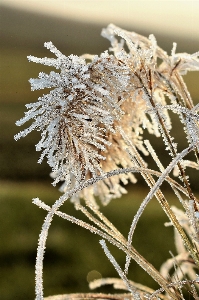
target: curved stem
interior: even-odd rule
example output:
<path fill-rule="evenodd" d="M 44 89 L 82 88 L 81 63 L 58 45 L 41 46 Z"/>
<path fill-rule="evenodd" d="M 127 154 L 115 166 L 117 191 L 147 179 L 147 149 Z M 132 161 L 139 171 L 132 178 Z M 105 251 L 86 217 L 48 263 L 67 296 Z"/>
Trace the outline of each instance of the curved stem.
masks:
<path fill-rule="evenodd" d="M 43 233 L 47 238 L 47 233 L 50 226 L 50 222 L 52 221 L 53 213 L 76 224 L 104 238 L 117 247 L 137 262 L 173 299 L 178 299 L 174 293 L 167 287 L 168 283 L 156 269 L 143 257 L 139 254 L 135 248 L 131 246 L 130 249 L 127 241 L 124 237 L 118 241 L 118 236 L 116 232 L 114 237 L 110 236 L 102 231 L 87 223 L 74 217 L 59 211 L 54 211 L 52 212 L 51 208 L 47 205 L 43 204 L 42 202 L 34 201 L 34 203 L 38 205 L 42 208 L 49 211 L 47 216 L 42 227 L 42 231 L 40 235 L 40 239 L 38 250 L 39 255 L 36 267 L 36 270 L 42 275 L 43 260 L 40 260 L 43 258 L 45 246 L 44 240 L 42 243 L 42 239 Z M 43 296 L 42 277 L 39 276 L 36 280 L 36 300 L 43 300 Z M 38 272 L 36 272 L 37 277 L 38 276 Z"/>
<path fill-rule="evenodd" d="M 127 169 L 121 169 L 112 171 L 107 173 L 103 176 L 100 176 L 93 179 L 87 180 L 85 183 L 79 184 L 79 186 L 61 196 L 53 205 L 46 217 L 43 224 L 39 239 L 37 251 L 36 266 L 36 300 L 43 300 L 43 280 L 42 276 L 43 272 L 43 262 L 46 243 L 48 233 L 54 214 L 58 214 L 57 210 L 61 207 L 65 201 L 77 192 L 88 186 L 92 185 L 94 183 L 109 177 L 123 173 L 134 172 L 135 170 L 138 172 L 142 172 L 144 168 L 131 168 Z M 186 247 L 195 261 L 199 267 L 199 260 L 197 254 L 193 248 L 184 231 L 176 218 L 169 205 L 162 199 L 161 205 L 180 234 L 184 242 Z M 129 245 L 127 241 L 127 249 L 122 249 L 126 254 L 136 260 L 139 265 L 146 271 L 151 275 L 153 279 L 157 281 L 160 285 L 160 286 L 164 285 L 164 287 L 168 292 L 164 278 L 158 277 L 161 276 L 158 271 L 143 258 L 142 259 L 139 253 L 129 252 Z M 191 151 L 192 151 L 195 146 L 196 145 L 192 145 L 184 150 L 174 158 L 164 172 L 159 178 L 154 186 L 149 193 L 145 199 L 146 202 L 153 197 L 169 173 L 178 161 L 180 160 Z M 45 209 L 49 206 L 45 205 L 40 206 Z M 151 267 L 147 268 L 147 263 Z M 122 244 L 118 245 L 120 249 Z M 109 237 L 110 242 L 111 237 Z M 149 268 L 151 273 L 149 273 Z"/>

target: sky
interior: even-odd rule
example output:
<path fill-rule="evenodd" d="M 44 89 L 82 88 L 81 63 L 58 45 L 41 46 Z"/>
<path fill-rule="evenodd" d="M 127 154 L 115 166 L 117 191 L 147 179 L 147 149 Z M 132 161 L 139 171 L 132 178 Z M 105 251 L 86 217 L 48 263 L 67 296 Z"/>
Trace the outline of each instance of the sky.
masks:
<path fill-rule="evenodd" d="M 44 14 L 60 16 L 61 17 L 90 22 L 102 22 L 119 24 L 125 26 L 132 27 L 132 32 L 134 26 L 144 29 L 150 29 L 152 34 L 154 29 L 159 31 L 180 36 L 188 36 L 194 39 L 199 39 L 199 0 L 119 0 L 0 0 L 0 4 L 24 9 L 39 12 Z"/>

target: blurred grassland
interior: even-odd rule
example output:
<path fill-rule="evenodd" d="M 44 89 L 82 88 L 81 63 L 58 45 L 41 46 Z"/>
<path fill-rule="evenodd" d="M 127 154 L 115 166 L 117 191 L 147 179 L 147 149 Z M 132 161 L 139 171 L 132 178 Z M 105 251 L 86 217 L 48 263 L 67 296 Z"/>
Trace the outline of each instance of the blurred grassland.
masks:
<path fill-rule="evenodd" d="M 36 253 L 36 248 L 38 236 L 46 213 L 31 203 L 31 199 L 37 196 L 50 206 L 60 195 L 58 191 L 50 185 L 33 182 L 28 183 L 20 182 L 16 183 L 7 181 L 0 181 L 0 198 L 1 204 L 0 217 L 1 221 L 0 232 L 1 239 L 0 256 L 1 275 L 0 284 L 0 291 L 1 299 L 7 300 L 14 299 L 22 300 L 34 298 L 34 268 Z M 95 270 L 99 272 L 103 277 L 118 277 L 113 267 L 106 257 L 98 242 L 100 237 L 94 235 L 85 229 L 81 228 L 76 225 L 61 219 L 55 216 L 50 229 L 47 244 L 47 248 L 44 261 L 44 279 L 45 295 L 74 292 L 89 292 L 88 283 L 86 279 L 88 272 Z M 164 213 L 159 206 L 156 200 L 152 199 L 140 220 L 134 236 L 133 243 L 136 249 L 158 268 L 164 260 L 170 257 L 169 250 L 175 252 L 173 241 L 173 232 L 172 228 L 165 228 L 163 224 L 167 219 Z M 126 236 L 134 215 L 140 204 L 142 199 L 147 195 L 147 188 L 138 189 L 135 185 L 130 192 L 121 199 L 114 200 L 106 207 L 102 208 L 102 211 L 119 230 Z M 150 285 L 155 288 L 157 288 L 156 284 L 141 270 L 139 266 L 132 262 L 129 273 L 129 278 L 135 281 Z M 68 200 L 60 210 L 85 220 L 81 213 L 74 210 L 73 206 Z M 124 266 L 125 258 L 122 252 L 108 244 L 109 248 L 114 255 L 121 266 Z M 100 291 L 111 292 L 110 288 L 97 289 Z M 175 204 L 172 196 L 169 194 L 168 200 Z"/>
<path fill-rule="evenodd" d="M 37 241 L 41 226 L 46 213 L 31 203 L 32 197 L 38 197 L 48 204 L 52 204 L 61 194 L 49 184 L 52 180 L 49 177 L 50 170 L 45 161 L 40 165 L 36 163 L 41 153 L 35 152 L 35 145 L 38 141 L 40 136 L 39 132 L 31 133 L 27 138 L 16 141 L 12 138 L 20 129 L 15 126 L 15 121 L 24 116 L 25 104 L 34 102 L 48 90 L 31 92 L 28 79 L 37 77 L 39 72 L 50 72 L 51 68 L 28 62 L 27 55 L 32 55 L 40 57 L 53 56 L 49 51 L 43 48 L 43 42 L 51 40 L 66 56 L 72 53 L 77 55 L 87 52 L 98 54 L 109 47 L 109 43 L 100 36 L 101 25 L 79 23 L 73 21 L 47 17 L 1 7 L 0 14 L 1 29 L 0 44 L 0 166 L 0 197 L 1 205 L 0 216 L 1 220 L 0 233 L 1 242 L 0 253 L 0 300 L 21 300 L 34 298 L 34 269 Z M 88 285 L 86 279 L 87 273 L 92 270 L 96 270 L 101 273 L 103 277 L 110 276 L 118 277 L 107 259 L 98 243 L 99 238 L 86 231 L 55 216 L 49 236 L 44 264 L 44 279 L 45 295 L 74 292 L 89 292 Z M 169 250 L 174 251 L 172 228 L 164 228 L 163 224 L 167 219 L 156 201 L 152 200 L 141 219 L 134 238 L 134 245 L 144 256 L 158 268 L 163 261 L 169 256 Z M 129 193 L 121 199 L 113 200 L 110 205 L 102 209 L 105 215 L 126 235 L 135 213 L 148 190 L 137 185 L 129 188 Z M 186 51 L 192 53 L 198 50 L 198 44 L 190 39 L 179 40 L 172 37 L 163 37 L 154 32 L 160 46 L 170 52 L 173 40 L 178 42 L 178 52 Z M 156 287 L 152 281 L 136 264 L 132 263 L 129 279 Z M 190 73 L 185 79 L 194 101 L 198 102 L 199 96 L 198 73 Z M 174 119 L 175 124 L 173 133 L 179 141 L 184 141 L 185 137 L 178 130 L 179 123 Z M 159 147 L 159 152 L 164 158 L 165 152 L 160 139 L 154 138 L 153 142 Z M 116 250 L 110 246 L 119 263 L 124 265 L 124 257 Z M 68 202 L 63 208 L 67 213 L 78 215 L 74 210 L 72 205 Z M 198 178 L 193 175 L 194 187 L 196 191 L 198 187 Z M 151 32 L 140 32 L 138 28 L 128 28 L 147 36 Z M 176 204 L 172 196 L 168 193 L 168 200 Z"/>

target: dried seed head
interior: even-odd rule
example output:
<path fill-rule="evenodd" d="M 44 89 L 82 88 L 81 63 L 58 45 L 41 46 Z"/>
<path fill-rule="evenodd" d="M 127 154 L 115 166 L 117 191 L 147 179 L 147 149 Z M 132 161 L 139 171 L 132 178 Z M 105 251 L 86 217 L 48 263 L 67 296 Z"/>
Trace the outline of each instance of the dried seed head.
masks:
<path fill-rule="evenodd" d="M 51 166 L 53 175 L 55 179 L 54 184 L 60 181 L 65 181 L 65 186 L 68 187 L 76 183 L 85 179 L 87 174 L 92 177 L 103 173 L 102 167 L 100 162 L 106 159 L 104 152 L 111 143 L 107 138 L 108 133 L 115 133 L 114 121 L 119 120 L 123 112 L 120 107 L 120 103 L 124 96 L 128 85 L 129 77 L 129 69 L 118 61 L 114 56 L 110 55 L 106 52 L 98 56 L 94 56 L 90 63 L 86 63 L 85 59 L 72 55 L 66 57 L 55 48 L 51 42 L 45 44 L 57 57 L 56 59 L 48 58 L 38 58 L 30 56 L 28 57 L 30 61 L 47 65 L 60 69 L 59 73 L 52 71 L 49 75 L 44 73 L 40 73 L 38 79 L 30 79 L 31 86 L 32 90 L 42 89 L 48 87 L 53 88 L 50 93 L 39 98 L 38 102 L 26 105 L 29 110 L 21 120 L 17 121 L 18 126 L 22 125 L 28 120 L 33 119 L 32 125 L 15 136 L 16 140 L 25 136 L 34 129 L 41 131 L 41 139 L 36 146 L 36 151 L 43 151 L 38 163 L 40 163 L 46 155 L 49 166 Z"/>
<path fill-rule="evenodd" d="M 41 139 L 35 149 L 42 152 L 39 162 L 46 156 L 48 164 L 51 166 L 55 184 L 63 180 L 62 188 L 64 192 L 73 187 L 78 183 L 116 169 L 120 167 L 130 167 L 136 165 L 132 152 L 130 157 L 126 149 L 129 145 L 147 155 L 142 139 L 143 129 L 147 129 L 151 134 L 158 136 L 162 135 L 165 143 L 172 156 L 173 154 L 167 138 L 172 125 L 168 113 L 169 107 L 166 103 L 168 97 L 172 101 L 171 110 L 175 106 L 177 113 L 182 114 L 177 105 L 175 92 L 179 94 L 187 104 L 188 109 L 194 109 L 191 100 L 187 101 L 184 93 L 180 91 L 180 86 L 176 82 L 176 74 L 183 72 L 192 68 L 194 70 L 198 68 L 198 53 L 192 56 L 176 54 L 174 48 L 170 57 L 158 46 L 153 35 L 146 38 L 133 32 L 129 32 L 111 24 L 102 31 L 102 35 L 110 40 L 112 55 L 107 50 L 99 56 L 85 55 L 81 57 L 73 55 L 66 57 L 50 42 L 44 44 L 57 58 L 38 58 L 31 56 L 27 57 L 30 61 L 54 67 L 60 71 L 53 71 L 49 74 L 39 73 L 38 79 L 30 79 L 32 90 L 47 88 L 52 88 L 49 94 L 40 97 L 36 103 L 25 105 L 29 110 L 22 119 L 17 122 L 19 126 L 24 124 L 27 120 L 33 119 L 32 125 L 15 136 L 15 140 L 25 136 L 34 129 L 41 131 Z M 81 198 L 85 198 L 94 203 L 96 195 L 100 198 L 103 204 L 107 204 L 111 199 L 121 196 L 126 191 L 120 183 L 126 184 L 130 180 L 135 183 L 135 177 L 131 174 L 126 175 L 118 175 L 105 179 L 78 193 L 71 200 L 76 201 Z M 190 121 L 186 125 L 188 133 L 196 129 Z M 160 123 L 160 119 L 164 121 L 164 130 Z M 177 150 L 177 146 L 173 143 L 173 150 Z M 161 60 L 161 64 L 157 63 L 157 58 Z"/>

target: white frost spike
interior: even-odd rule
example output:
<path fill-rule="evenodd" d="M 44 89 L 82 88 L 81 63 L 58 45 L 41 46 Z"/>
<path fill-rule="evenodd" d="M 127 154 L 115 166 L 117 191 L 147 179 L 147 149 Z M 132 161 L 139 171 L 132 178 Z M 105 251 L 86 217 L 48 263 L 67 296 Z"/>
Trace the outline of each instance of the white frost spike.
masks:
<path fill-rule="evenodd" d="M 45 41 L 44 46 L 57 56 L 58 58 L 61 57 L 65 57 L 53 44 L 52 42 L 46 42 Z"/>

